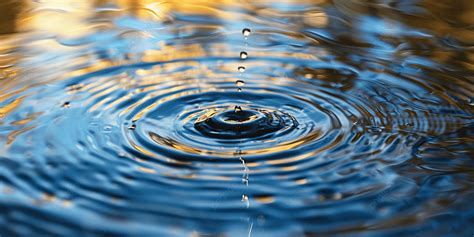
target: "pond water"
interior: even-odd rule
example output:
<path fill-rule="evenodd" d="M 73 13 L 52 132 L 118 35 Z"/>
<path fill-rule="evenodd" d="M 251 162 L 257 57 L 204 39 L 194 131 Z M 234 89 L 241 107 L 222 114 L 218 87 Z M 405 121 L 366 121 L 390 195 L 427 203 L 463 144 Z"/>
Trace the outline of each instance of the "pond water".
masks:
<path fill-rule="evenodd" d="M 372 236 L 472 236 L 474 232 L 474 6 L 471 1 L 313 0 L 203 1 L 97 0 L 8 0 L 0 2 L 0 236 Z"/>

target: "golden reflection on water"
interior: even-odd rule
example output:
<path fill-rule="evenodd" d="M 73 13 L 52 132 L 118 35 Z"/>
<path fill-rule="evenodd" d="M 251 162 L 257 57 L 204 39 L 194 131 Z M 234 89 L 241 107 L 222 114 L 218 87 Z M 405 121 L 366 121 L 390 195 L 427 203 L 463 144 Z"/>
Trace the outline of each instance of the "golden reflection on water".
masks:
<path fill-rule="evenodd" d="M 144 0 L 140 1 L 122 0 L 113 1 L 101 0 L 92 1 L 74 0 L 8 1 L 0 2 L 0 57 L 1 66 L 0 71 L 0 79 L 8 77 L 14 77 L 21 68 L 22 62 L 29 62 L 30 57 L 19 58 L 22 54 L 17 54 L 13 57 L 1 54 L 5 50 L 17 47 L 26 52 L 34 52 L 36 56 L 46 55 L 55 50 L 67 51 L 71 49 L 59 45 L 52 40 L 44 39 L 24 45 L 18 39 L 29 36 L 23 33 L 31 33 L 31 35 L 51 35 L 57 37 L 76 37 L 85 35 L 89 33 L 113 27 L 104 20 L 107 15 L 133 15 L 139 18 L 156 22 L 173 20 L 173 15 L 178 13 L 187 14 L 206 15 L 217 18 L 231 19 L 248 18 L 248 14 L 240 14 L 237 9 L 277 18 L 282 16 L 295 20 L 293 24 L 305 24 L 310 26 L 323 28 L 329 25 L 333 19 L 318 7 L 329 3 L 323 0 L 307 1 L 279 1 L 280 4 L 289 3 L 299 3 L 314 7 L 312 11 L 307 11 L 302 17 L 286 13 L 279 12 L 269 7 L 272 1 L 249 1 L 239 2 L 227 0 L 215 1 L 194 0 L 178 1 L 164 1 Z M 399 15 L 391 9 L 378 7 L 364 2 L 337 1 L 333 2 L 335 7 L 360 14 L 372 13 L 403 22 L 406 24 L 428 30 L 438 35 L 450 35 L 463 42 L 470 44 L 474 43 L 474 32 L 468 28 L 474 23 L 474 4 L 470 1 L 456 1 L 456 3 L 422 1 L 420 5 L 427 8 L 430 12 L 422 15 L 430 20 L 419 20 L 420 16 Z M 210 56 L 235 57 L 234 53 L 228 49 L 228 44 L 214 44 L 211 51 L 198 44 L 181 45 L 173 46 L 160 41 L 160 50 L 145 50 L 139 61 L 148 62 L 174 60 L 184 58 L 194 58 Z M 253 52 L 251 57 L 289 57 L 314 60 L 325 51 L 302 53 L 278 53 L 264 52 Z M 62 78 L 79 75 L 113 66 L 115 62 L 104 60 L 97 60 L 87 67 L 66 71 Z M 446 62 L 456 55 L 452 52 L 445 52 L 435 49 L 432 53 L 432 58 L 440 62 Z M 108 89 L 94 95 L 90 100 L 95 99 L 116 89 L 120 85 L 112 86 L 107 84 L 116 83 L 112 80 L 100 86 L 95 87 L 96 92 L 103 87 Z M 20 98 L 0 108 L 0 119 L 12 111 L 22 102 Z M 464 55 L 465 61 L 461 62 L 464 67 L 470 69 L 474 69 L 474 56 L 468 51 Z M 89 57 L 72 57 L 66 60 L 63 64 L 75 65 L 90 61 Z M 38 75 L 47 74 L 50 69 L 47 64 L 35 69 Z M 180 67 L 184 65 L 193 66 L 196 62 L 191 61 L 180 63 L 170 64 L 163 67 Z M 196 72 L 186 71 L 179 75 L 172 75 L 172 77 L 183 77 L 190 76 Z M 91 112 L 108 101 L 102 101 L 91 108 Z M 127 99 L 127 95 L 110 106 Z M 4 84 L 0 91 L 9 88 L 8 84 Z M 455 21 L 457 25 L 450 24 L 446 19 Z M 451 100 L 447 96 L 440 94 L 445 100 Z M 215 72 L 208 70 L 208 77 Z M 178 86 L 167 90 L 179 90 Z M 145 34 L 139 37 L 153 37 Z M 98 6 L 105 10 L 97 11 Z M 258 65 L 249 64 L 249 66 L 258 67 Z M 20 69 L 11 66 L 19 65 Z M 233 11 L 223 11 L 231 8 Z M 164 70 L 173 70 L 170 68 L 164 68 Z M 472 89 L 472 85 L 465 86 Z M 264 31 L 259 34 L 265 35 Z M 7 93 L 6 97 L 12 96 Z M 38 76 L 35 80 L 40 80 Z M 351 22 L 347 24 L 356 24 Z"/>
<path fill-rule="evenodd" d="M 153 15 L 153 20 L 167 20 L 166 16 L 178 13 L 201 14 L 216 17 L 231 18 L 237 16 L 223 14 L 218 9 L 243 9 L 247 11 L 254 11 L 270 14 L 276 14 L 275 12 L 269 13 L 269 5 L 275 2 L 269 0 L 249 1 L 233 1 L 229 0 L 211 1 L 200 0 L 194 1 L 187 0 L 183 1 L 128 0 L 60 0 L 16 1 L 8 0 L 0 2 L 0 34 L 8 34 L 27 31 L 47 31 L 51 33 L 66 34 L 70 33 L 75 34 L 85 33 L 81 30 L 88 30 L 89 20 L 101 15 L 94 10 L 101 6 L 109 14 L 129 14 L 146 19 Z M 457 1 L 454 3 L 450 1 L 421 1 L 419 5 L 430 11 L 424 15 L 428 20 L 419 20 L 420 16 L 402 15 L 397 15 L 394 9 L 380 7 L 367 1 L 349 1 L 335 0 L 333 4 L 338 8 L 361 14 L 370 12 L 403 21 L 412 26 L 425 28 L 442 35 L 450 34 L 466 42 L 474 41 L 474 36 L 468 26 L 474 24 L 474 6 L 470 0 Z M 331 21 L 323 11 L 308 11 L 301 21 L 313 26 L 324 27 Z M 286 0 L 277 2 L 281 4 L 297 3 L 315 7 L 328 5 L 330 1 L 320 0 Z M 455 21 L 460 27 L 455 27 L 445 20 Z"/>
<path fill-rule="evenodd" d="M 250 1 L 238 2 L 225 0 L 217 1 L 163 1 L 145 0 L 141 1 L 121 0 L 114 1 L 100 0 L 93 1 L 73 0 L 9 1 L 0 2 L 0 38 L 3 42 L 0 46 L 0 53 L 4 48 L 19 47 L 38 51 L 37 54 L 48 54 L 52 50 L 58 50 L 58 45 L 52 41 L 45 40 L 29 45 L 20 45 L 17 39 L 26 36 L 17 34 L 21 32 L 66 37 L 78 37 L 96 31 L 104 30 L 113 26 L 104 21 L 108 15 L 116 16 L 121 15 L 131 15 L 156 22 L 173 20 L 173 15 L 178 13 L 187 14 L 206 15 L 217 18 L 229 19 L 249 16 L 240 16 L 237 9 L 242 9 L 247 12 L 255 12 L 261 16 L 290 18 L 295 20 L 291 23 L 296 26 L 304 24 L 314 27 L 326 27 L 334 20 L 318 7 L 327 6 L 328 2 L 323 0 L 307 1 L 279 1 L 280 4 L 298 3 L 313 6 L 313 10 L 307 11 L 302 17 L 294 16 L 289 13 L 276 12 L 269 7 L 272 1 Z M 469 44 L 474 42 L 474 33 L 467 27 L 474 24 L 474 7 L 471 1 L 458 1 L 454 4 L 443 1 L 438 2 L 428 1 L 423 1 L 419 4 L 430 11 L 424 15 L 428 20 L 421 20 L 419 16 L 399 15 L 392 9 L 379 7 L 363 2 L 340 1 L 333 1 L 337 8 L 360 14 L 372 13 L 403 22 L 411 26 L 419 27 L 430 31 L 438 35 L 450 35 L 464 42 Z M 199 45 L 190 45 L 170 46 L 163 43 L 160 50 L 146 50 L 140 60 L 145 61 L 161 61 L 193 57 L 203 57 L 209 54 L 231 57 L 233 52 L 228 52 L 225 44 L 219 45 L 213 45 L 213 50 L 204 49 Z M 112 62 L 98 61 L 88 67 L 68 72 L 72 75 L 78 75 L 104 68 L 111 66 Z M 440 50 L 433 50 L 432 58 L 444 63 L 454 56 L 452 52 L 444 52 Z M 467 62 L 461 62 L 465 68 L 474 68 L 474 55 L 466 52 Z M 0 78 L 4 75 L 10 76 L 16 71 L 11 68 L 0 68 Z M 77 64 L 89 61 L 88 57 L 76 57 L 68 64 Z M 291 56 L 299 58 L 313 58 L 315 53 L 302 54 L 298 53 Z M 268 56 L 271 52 L 255 52 L 252 57 Z M 15 63 L 17 59 L 7 56 L 10 65 Z M 454 19 L 458 26 L 450 24 L 445 19 Z M 231 13 L 221 10 L 232 9 Z M 16 39 L 10 43 L 7 38 Z M 97 11 L 98 6 L 105 10 Z M 171 33 L 177 29 L 168 29 Z M 346 22 L 351 25 L 357 22 Z M 353 37 L 360 35 L 355 32 Z M 346 16 L 340 15 L 341 20 Z M 65 47 L 59 50 L 67 50 Z M 277 57 L 281 55 L 271 55 Z"/>
<path fill-rule="evenodd" d="M 365 44 L 358 45 L 368 29 L 357 28 L 358 20 L 352 17 L 358 15 L 378 16 L 387 30 L 394 29 L 397 22 L 423 30 L 436 37 L 449 36 L 468 46 L 474 44 L 474 5 L 471 0 L 457 1 L 420 1 L 419 5 L 425 8 L 427 12 L 413 15 L 397 12 L 396 8 L 382 7 L 374 1 L 318 0 L 286 0 L 282 1 L 186 0 L 182 1 L 130 0 L 53 0 L 21 1 L 8 0 L 0 2 L 0 103 L 25 91 L 26 87 L 7 93 L 16 83 L 28 80 L 31 86 L 55 80 L 60 80 L 120 65 L 144 62 L 162 62 L 176 60 L 178 62 L 154 66 L 150 69 L 133 69 L 116 77 L 98 78 L 89 84 L 68 86 L 65 93 L 80 96 L 81 92 L 90 95 L 83 103 L 89 105 L 87 112 L 108 111 L 142 93 L 147 95 L 127 106 L 117 115 L 124 116 L 141 105 L 146 104 L 143 109 L 132 117 L 133 121 L 138 120 L 161 104 L 186 96 L 208 92 L 223 92 L 212 82 L 231 82 L 237 80 L 236 76 L 226 77 L 226 72 L 235 72 L 240 63 L 233 61 L 221 65 L 216 72 L 191 59 L 211 57 L 233 59 L 237 56 L 228 42 L 214 43 L 210 46 L 199 43 L 175 44 L 164 39 L 156 43 L 155 48 L 144 49 L 141 53 L 128 52 L 123 61 L 97 57 L 91 53 L 81 51 L 90 47 L 86 45 L 69 45 L 62 43 L 99 32 L 107 32 L 116 28 L 114 19 L 131 15 L 142 20 L 158 24 L 150 24 L 150 29 L 128 29 L 118 33 L 116 37 L 137 40 L 130 48 L 140 46 L 141 40 L 152 38 L 154 29 L 163 23 L 163 34 L 176 36 L 172 40 L 181 40 L 179 36 L 194 32 L 216 32 L 224 40 L 241 33 L 224 22 L 242 20 L 272 27 L 276 30 L 252 30 L 252 37 L 271 39 L 276 36 L 307 40 L 309 46 L 318 46 L 324 44 L 322 40 L 311 39 L 300 31 L 308 27 L 330 29 L 338 24 L 347 24 L 351 30 L 340 42 L 363 49 L 369 48 Z M 289 157 L 246 163 L 252 175 L 267 172 L 266 166 L 284 173 L 295 173 L 304 167 L 297 163 L 311 158 L 343 142 L 343 136 L 336 136 L 333 140 L 310 152 Z M 268 62 L 251 61 L 255 58 L 278 58 L 319 61 L 323 56 L 330 55 L 324 47 L 310 47 L 299 52 L 256 49 L 249 46 L 249 60 L 245 62 L 248 71 L 268 67 Z M 409 50 L 411 54 L 427 56 L 438 63 L 455 64 L 461 68 L 474 69 L 474 55 L 470 46 L 466 50 L 448 51 L 420 38 L 420 44 L 427 46 Z M 197 148 L 155 133 L 149 133 L 150 138 L 158 144 L 189 154 L 216 155 L 225 158 L 236 158 L 235 150 L 209 150 Z M 316 141 L 325 135 L 321 129 L 315 129 L 304 137 L 289 141 L 282 141 L 276 145 L 268 148 L 243 151 L 240 155 L 247 156 L 277 153 L 298 148 L 310 142 Z M 135 170 L 144 174 L 191 180 L 231 180 L 229 176 L 197 174 L 168 174 L 137 158 L 138 165 Z M 177 14 L 203 16 L 210 19 L 226 19 L 223 23 L 203 24 L 196 26 L 166 27 L 165 23 L 175 21 Z M 11 145 L 17 137 L 36 128 L 31 123 L 39 114 L 27 114 L 21 119 L 13 121 L 9 125 L 22 127 L 6 133 L 6 144 Z M 295 75 L 328 83 L 333 82 L 330 72 L 306 69 L 296 70 Z M 192 163 L 164 157 L 133 141 L 129 141 L 132 147 L 142 154 L 169 163 L 188 165 Z M 27 100 L 22 95 L 0 106 L 0 122 Z M 44 194 L 33 202 L 38 205 L 53 203 L 68 207 L 74 204 L 72 200 L 61 199 L 53 194 Z M 278 197 L 270 195 L 252 196 L 252 200 L 262 205 L 270 205 L 278 201 Z M 308 10 L 296 13 L 283 7 L 274 7 L 276 2 L 281 6 L 298 3 L 306 5 Z M 284 75 L 280 77 L 268 76 L 274 85 L 289 85 L 293 81 Z M 318 195 L 316 200 L 323 201 L 345 199 L 345 194 L 336 193 L 331 196 Z M 385 111 L 365 111 L 364 118 L 386 118 Z M 311 184 L 311 179 L 302 176 L 294 179 L 292 185 L 303 186 Z M 381 41 L 391 42 L 397 40 L 397 30 L 392 30 L 388 35 L 380 36 Z M 73 56 L 61 58 L 62 62 L 44 63 L 56 53 Z M 442 92 L 433 92 L 436 97 L 456 105 L 455 100 Z M 106 97 L 116 91 L 126 91 L 130 88 L 137 88 L 118 98 Z M 342 90 L 355 87 L 353 80 L 341 80 Z M 215 114 L 217 110 L 207 110 L 197 121 L 203 120 Z M 465 81 L 459 90 L 472 91 L 474 86 Z M 386 138 L 385 145 L 393 144 L 398 136 L 393 135 Z M 416 111 L 406 110 L 409 118 L 419 116 Z M 428 129 L 428 135 L 437 134 L 436 126 Z M 140 80 L 128 80 L 133 73 L 140 76 Z M 17 80 L 5 80 L 19 75 L 28 75 Z M 387 132 L 392 130 L 391 123 L 383 124 Z M 255 82 L 253 86 L 265 88 L 266 84 Z M 144 103 L 156 97 L 161 98 L 149 104 Z M 351 142 L 357 141 L 361 135 L 356 134 Z M 280 180 L 289 180 L 288 176 L 281 175 Z M 448 123 L 445 130 L 454 130 Z M 191 121 L 194 117 L 188 117 L 183 123 Z M 200 81 L 199 77 L 208 78 L 206 82 Z M 334 129 L 348 125 L 337 124 Z M 254 90 L 255 93 L 266 93 L 262 90 Z M 429 119 L 436 115 L 424 114 Z M 4 187 L 3 192 L 14 192 Z M 197 87 L 186 91 L 189 85 Z M 178 70 L 185 67 L 193 68 L 189 70 Z M 0 156 L 5 152 L 0 147 Z M 380 155 L 374 151 L 371 156 Z M 302 102 L 306 98 L 297 98 Z M 326 11 L 330 7 L 332 12 Z"/>

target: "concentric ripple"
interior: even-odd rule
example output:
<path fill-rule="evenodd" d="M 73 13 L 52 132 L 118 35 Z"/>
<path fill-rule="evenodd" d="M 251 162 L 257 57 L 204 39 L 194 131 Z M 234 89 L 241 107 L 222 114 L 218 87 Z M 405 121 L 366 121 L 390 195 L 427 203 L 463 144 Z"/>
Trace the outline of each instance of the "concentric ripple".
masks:
<path fill-rule="evenodd" d="M 194 126 L 196 130 L 207 136 L 229 139 L 252 138 L 262 136 L 267 136 L 286 127 L 292 128 L 297 127 L 288 123 L 294 122 L 293 117 L 292 117 L 281 114 L 277 111 L 251 110 L 237 111 L 227 110 L 221 111 L 213 109 L 213 110 L 203 115 L 196 120 Z"/>
<path fill-rule="evenodd" d="M 167 236 L 317 236 L 321 235 L 362 236 L 429 236 L 471 233 L 472 228 L 466 226 L 474 216 L 471 200 L 473 196 L 472 129 L 474 122 L 472 74 L 463 39 L 446 41 L 425 27 L 391 19 L 389 14 L 400 14 L 391 4 L 382 8 L 389 13 L 378 21 L 360 10 L 362 3 L 337 2 L 317 7 L 302 3 L 250 3 L 239 10 L 237 4 L 191 3 L 153 3 L 132 7 L 130 12 L 113 5 L 96 7 L 77 29 L 87 29 L 83 36 L 56 33 L 53 38 L 39 38 L 36 31 L 27 33 L 21 41 L 38 43 L 28 48 L 22 45 L 0 48 L 0 138 L 0 235 L 46 235 L 79 236 L 85 233 L 94 235 Z M 35 14 L 49 13 L 62 19 L 62 11 L 40 9 Z M 241 33 L 244 26 L 252 30 L 245 41 Z M 238 79 L 246 82 L 239 93 L 235 83 Z M 241 60 L 240 53 L 245 49 L 247 59 Z M 16 57 L 26 57 L 16 62 L 7 61 Z M 363 27 L 371 24 L 378 26 L 368 29 Z M 39 56 L 30 58 L 28 52 Z M 384 30 L 389 22 L 392 28 Z"/>

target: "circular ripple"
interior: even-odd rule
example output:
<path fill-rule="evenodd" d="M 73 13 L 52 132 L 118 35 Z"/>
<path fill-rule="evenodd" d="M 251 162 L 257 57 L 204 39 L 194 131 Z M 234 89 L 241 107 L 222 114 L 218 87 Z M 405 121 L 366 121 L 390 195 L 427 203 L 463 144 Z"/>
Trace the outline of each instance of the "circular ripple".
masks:
<path fill-rule="evenodd" d="M 192 90 L 193 88 L 181 96 L 169 100 L 169 95 L 157 95 L 150 100 L 158 101 L 149 106 L 134 110 L 128 115 L 138 128 L 130 134 L 132 139 L 137 141 L 150 150 L 159 150 L 168 147 L 172 144 L 189 153 L 198 155 L 202 153 L 215 156 L 234 156 L 235 150 L 239 149 L 243 154 L 249 155 L 278 152 L 284 147 L 296 147 L 301 145 L 308 136 L 316 138 L 322 136 L 323 130 L 327 131 L 331 128 L 330 117 L 318 109 L 318 105 L 314 105 L 312 101 L 302 101 L 288 95 L 282 95 L 267 89 L 248 86 L 243 93 L 232 92 L 232 87 L 226 85 L 221 88 Z M 235 105 L 242 105 L 242 111 L 236 112 Z"/>
<path fill-rule="evenodd" d="M 60 184 L 45 186 L 28 185 L 24 193 L 46 194 L 64 202 L 76 203 L 75 210 L 105 215 L 112 214 L 143 221 L 151 215 L 163 221 L 164 228 L 182 218 L 190 221 L 181 228 L 219 231 L 203 224 L 204 219 L 222 223 L 223 230 L 233 228 L 234 222 L 244 216 L 254 221 L 265 217 L 265 226 L 279 225 L 281 216 L 274 211 L 285 209 L 295 214 L 293 221 L 304 224 L 319 216 L 316 211 L 322 207 L 328 210 L 329 216 L 338 215 L 343 211 L 333 204 L 342 201 L 346 212 L 351 211 L 355 222 L 377 219 L 396 212 L 397 203 L 388 204 L 379 197 L 397 192 L 411 192 L 415 185 L 412 181 L 402 179 L 386 167 L 402 163 L 410 158 L 409 148 L 426 129 L 433 129 L 429 117 L 397 117 L 400 109 L 415 108 L 420 112 L 428 108 L 421 104 L 390 104 L 382 99 L 399 97 L 374 81 L 361 79 L 365 75 L 351 67 L 307 60 L 297 61 L 282 59 L 256 58 L 255 62 L 273 66 L 262 74 L 248 69 L 245 75 L 246 85 L 241 93 L 235 91 L 235 73 L 229 68 L 220 68 L 219 61 L 226 60 L 229 65 L 233 64 L 233 58 L 220 58 L 210 61 L 185 60 L 120 66 L 58 82 L 54 86 L 34 88 L 43 90 L 41 94 L 33 94 L 28 99 L 35 106 L 19 109 L 39 113 L 37 121 L 53 121 L 25 131 L 28 136 L 16 135 L 10 148 L 9 158 L 16 161 L 30 138 L 44 142 L 44 146 L 37 145 L 31 159 L 32 164 L 40 162 L 56 170 L 66 178 Z M 268 72 L 288 63 L 286 68 L 293 77 L 278 77 Z M 350 92 L 343 92 L 347 78 L 358 78 L 360 84 L 350 86 Z M 326 85 L 325 76 L 337 78 L 342 85 Z M 218 73 L 197 73 L 202 67 Z M 36 175 L 54 177 L 40 169 Z M 21 115 L 13 113 L 8 116 L 10 122 Z M 81 173 L 86 168 L 91 175 L 70 176 Z M 289 232 L 293 225 L 279 226 Z M 5 179 L 14 186 L 14 176 Z M 106 206 L 121 210 L 119 215 Z M 102 191 L 93 191 L 98 182 Z M 43 200 L 44 196 L 39 195 L 34 199 Z M 173 70 L 186 65 L 186 69 Z M 237 104 L 242 110 L 234 110 Z M 191 78 L 187 72 L 195 73 Z M 18 172 L 11 175 L 24 175 Z"/>
<path fill-rule="evenodd" d="M 40 233 L 75 236 L 82 230 L 104 235 L 188 235 L 194 232 L 214 234 L 231 233 L 246 236 L 249 228 L 259 233 L 286 235 L 349 233 L 370 229 L 378 234 L 396 229 L 406 234 L 430 223 L 419 216 L 435 216 L 446 212 L 453 190 L 465 190 L 457 180 L 465 177 L 438 177 L 430 171 L 448 170 L 453 173 L 470 161 L 459 138 L 470 139 L 460 131 L 472 127 L 472 107 L 458 98 L 465 98 L 469 91 L 458 90 L 447 85 L 467 85 L 466 80 L 448 76 L 432 61 L 399 56 L 397 48 L 380 41 L 368 48 L 365 44 L 345 45 L 332 35 L 312 28 L 294 32 L 279 21 L 251 30 L 244 73 L 235 70 L 244 63 L 238 57 L 242 49 L 236 42 L 242 43 L 242 35 L 229 33 L 216 26 L 194 26 L 171 25 L 182 30 L 179 38 L 160 32 L 167 27 L 153 25 L 152 29 L 138 19 L 120 18 L 110 24 L 125 32 L 107 31 L 79 39 L 58 39 L 65 45 L 72 47 L 86 43 L 100 60 L 88 66 L 63 66 L 74 75 L 44 77 L 33 85 L 27 76 L 16 82 L 7 82 L 0 98 L 0 140 L 4 145 L 1 151 L 0 179 L 4 184 L 0 207 L 6 214 L 0 217 L 0 225 L 6 221 L 14 227 L 11 235 L 32 235 Z M 312 9 L 309 19 L 300 19 L 301 26 L 324 24 L 325 13 Z M 433 147 L 460 160 L 456 163 L 433 161 Z M 297 14 L 274 11 L 265 13 L 297 18 Z M 242 92 L 236 92 L 235 80 L 245 80 Z M 30 221 L 29 216 L 48 216 L 42 222 Z M 346 27 L 338 17 L 336 27 Z M 195 22 L 182 15 L 181 22 Z M 61 223 L 62 229 L 46 228 Z M 43 205 L 53 205 L 56 209 L 46 209 Z"/>

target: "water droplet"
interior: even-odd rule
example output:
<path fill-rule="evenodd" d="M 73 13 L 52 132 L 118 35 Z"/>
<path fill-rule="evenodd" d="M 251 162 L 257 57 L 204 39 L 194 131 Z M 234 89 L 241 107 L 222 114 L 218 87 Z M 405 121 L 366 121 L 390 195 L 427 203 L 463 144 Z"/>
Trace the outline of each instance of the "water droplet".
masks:
<path fill-rule="evenodd" d="M 242 31 L 242 35 L 243 33 L 244 37 L 248 37 L 250 35 L 251 31 L 250 29 L 246 28 L 245 27 Z"/>
<path fill-rule="evenodd" d="M 66 101 L 68 102 L 64 102 L 62 106 L 64 108 L 69 108 L 70 106 L 70 102 Z"/>
<path fill-rule="evenodd" d="M 243 194 L 242 197 L 241 201 L 246 203 L 246 207 L 249 208 L 250 204 L 249 201 L 249 197 L 247 195 Z"/>
<path fill-rule="evenodd" d="M 246 68 L 243 66 L 239 66 L 238 69 L 238 71 L 242 73 L 245 72 Z"/>
<path fill-rule="evenodd" d="M 136 124 L 133 124 L 129 126 L 130 131 L 131 130 L 135 130 L 136 128 Z"/>
<path fill-rule="evenodd" d="M 248 58 L 248 54 L 245 52 L 241 52 L 240 54 L 240 58 L 243 59 L 247 59 Z"/>
<path fill-rule="evenodd" d="M 237 86 L 241 87 L 245 85 L 245 82 L 242 80 L 237 80 L 236 83 Z"/>
<path fill-rule="evenodd" d="M 242 111 L 242 110 L 241 106 L 235 106 L 234 111 L 236 113 L 238 113 Z"/>
<path fill-rule="evenodd" d="M 240 88 L 237 89 L 238 92 L 242 92 L 242 89 Z"/>

